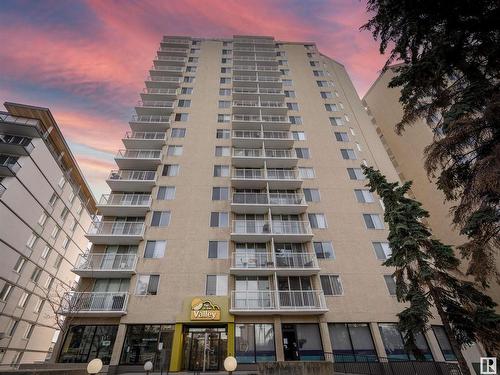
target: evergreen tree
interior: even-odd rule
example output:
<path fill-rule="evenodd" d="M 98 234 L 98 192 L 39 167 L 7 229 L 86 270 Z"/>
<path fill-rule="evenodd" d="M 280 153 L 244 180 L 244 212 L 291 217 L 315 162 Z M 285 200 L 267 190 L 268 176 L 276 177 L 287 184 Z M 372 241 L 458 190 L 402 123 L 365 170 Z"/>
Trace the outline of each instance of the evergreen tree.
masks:
<path fill-rule="evenodd" d="M 478 341 L 494 354 L 500 348 L 500 316 L 493 311 L 496 305 L 491 298 L 475 288 L 474 284 L 457 277 L 460 273 L 458 269 L 459 261 L 451 247 L 432 237 L 430 229 L 423 223 L 423 219 L 430 216 L 418 201 L 408 198 L 406 194 L 411 186 L 411 182 L 406 182 L 401 186 L 397 183 L 391 183 L 377 170 L 371 167 L 361 166 L 369 182 L 370 191 L 377 192 L 385 206 L 384 220 L 389 224 L 389 234 L 388 239 L 392 254 L 383 264 L 395 268 L 396 295 L 399 302 L 408 304 L 398 316 L 399 320 L 398 326 L 403 334 L 406 348 L 422 359 L 415 343 L 415 335 L 428 329 L 430 320 L 433 316 L 433 307 L 437 311 L 457 357 L 462 373 L 470 374 L 465 360 L 461 352 L 461 348 Z"/>

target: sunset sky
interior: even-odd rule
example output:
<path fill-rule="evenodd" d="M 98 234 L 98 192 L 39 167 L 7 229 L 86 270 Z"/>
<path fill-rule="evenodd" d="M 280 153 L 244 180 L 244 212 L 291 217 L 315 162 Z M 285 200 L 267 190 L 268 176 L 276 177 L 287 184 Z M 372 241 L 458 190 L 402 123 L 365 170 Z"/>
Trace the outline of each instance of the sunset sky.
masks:
<path fill-rule="evenodd" d="M 291 1 L 277 0 L 268 1 L 258 0 L 155 0 L 78 1 L 48 0 L 40 1 L 2 0 L 0 6 L 0 100 L 18 102 L 50 108 L 78 161 L 97 198 L 108 189 L 104 181 L 110 170 L 114 168 L 113 157 L 117 149 L 122 148 L 121 137 L 128 129 L 127 122 L 137 101 L 162 35 L 189 35 L 203 37 L 231 37 L 235 34 L 256 34 L 273 36 L 280 40 L 316 42 L 321 52 L 344 64 L 361 97 L 376 78 L 385 61 L 378 51 L 378 45 L 367 31 L 359 32 L 359 27 L 368 19 L 364 0 L 295 0 Z"/>

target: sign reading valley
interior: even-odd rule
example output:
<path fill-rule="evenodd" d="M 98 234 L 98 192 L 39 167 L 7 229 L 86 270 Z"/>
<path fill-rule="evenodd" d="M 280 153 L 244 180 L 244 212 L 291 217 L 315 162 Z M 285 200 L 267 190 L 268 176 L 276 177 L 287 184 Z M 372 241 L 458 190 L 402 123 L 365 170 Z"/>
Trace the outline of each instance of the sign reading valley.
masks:
<path fill-rule="evenodd" d="M 220 307 L 208 300 L 203 300 L 199 298 L 194 298 L 191 303 L 191 320 L 198 321 L 217 321 L 221 319 L 221 314 Z"/>

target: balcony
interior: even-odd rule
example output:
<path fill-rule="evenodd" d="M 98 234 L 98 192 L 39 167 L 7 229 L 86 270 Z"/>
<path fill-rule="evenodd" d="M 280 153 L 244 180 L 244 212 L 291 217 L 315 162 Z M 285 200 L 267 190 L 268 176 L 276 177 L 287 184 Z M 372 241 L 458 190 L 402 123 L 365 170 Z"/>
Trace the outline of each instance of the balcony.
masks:
<path fill-rule="evenodd" d="M 260 74 L 248 75 L 233 75 L 233 86 L 235 87 L 244 86 L 248 86 L 249 83 L 254 85 L 258 84 L 260 87 L 281 88 L 282 86 L 282 81 L 280 76 L 265 75 L 258 73 Z"/>
<path fill-rule="evenodd" d="M 234 168 L 231 179 L 232 186 L 236 188 L 245 188 L 252 189 L 259 188 L 264 189 L 268 183 L 270 189 L 299 189 L 302 183 L 302 180 L 295 169 L 269 169 L 243 168 Z"/>
<path fill-rule="evenodd" d="M 284 92 L 281 88 L 255 87 L 255 85 L 248 86 L 233 87 L 232 92 L 234 100 L 251 100 L 255 101 L 259 99 L 273 101 L 283 101 L 285 96 L 284 97 Z"/>
<path fill-rule="evenodd" d="M 144 100 L 143 102 L 141 99 L 135 107 L 135 110 L 138 116 L 151 116 L 155 115 L 160 116 L 166 116 L 170 115 L 173 111 L 174 105 L 173 101 Z"/>
<path fill-rule="evenodd" d="M 189 46 L 191 44 L 191 40 L 190 39 L 182 38 L 176 38 L 172 37 L 164 36 L 162 42 L 160 43 L 164 44 L 181 45 L 185 45 Z"/>
<path fill-rule="evenodd" d="M 86 236 L 89 241 L 95 244 L 122 245 L 137 245 L 143 239 L 145 226 L 143 222 L 108 221 L 96 221 L 91 224 Z"/>
<path fill-rule="evenodd" d="M 183 73 L 185 68 L 182 66 L 168 65 L 156 64 L 151 67 L 150 71 L 150 75 L 153 76 L 165 76 L 169 75 L 176 76 L 181 76 Z"/>
<path fill-rule="evenodd" d="M 125 292 L 68 292 L 64 294 L 61 305 L 60 311 L 62 315 L 71 316 L 108 316 L 106 317 L 122 316 L 126 314 L 127 304 L 128 304 L 129 294 Z"/>
<path fill-rule="evenodd" d="M 103 194 L 96 207 L 101 215 L 108 216 L 145 216 L 150 209 L 152 200 L 150 194 Z"/>
<path fill-rule="evenodd" d="M 252 115 L 234 114 L 232 117 L 232 121 L 233 129 L 242 130 L 246 130 L 253 129 L 251 130 L 261 129 L 261 125 L 262 126 L 267 129 L 274 130 L 289 130 L 291 124 L 287 116 L 271 115 Z"/>
<path fill-rule="evenodd" d="M 298 160 L 294 149 L 264 149 L 260 148 L 250 149 L 232 148 L 232 165 L 236 167 L 250 168 L 260 167 L 264 166 L 264 161 L 267 167 L 274 168 L 280 167 L 285 168 L 290 168 L 296 165 Z"/>
<path fill-rule="evenodd" d="M 290 252 L 275 254 L 277 253 L 259 252 L 255 253 L 249 252 L 236 252 L 232 254 L 230 270 L 231 274 L 240 275 L 270 275 L 276 272 L 279 275 L 294 275 L 309 276 L 318 273 L 320 270 L 316 256 L 312 253 L 302 252 L 298 253 Z"/>
<path fill-rule="evenodd" d="M 132 192 L 151 192 L 155 184 L 157 175 L 155 171 L 127 170 L 113 170 L 106 181 L 108 185 L 113 191 Z"/>
<path fill-rule="evenodd" d="M 232 224 L 231 239 L 235 241 L 248 242 L 268 242 L 272 237 L 279 242 L 301 242 L 311 240 L 313 235 L 308 221 L 295 221 L 265 220 L 233 220 Z"/>
<path fill-rule="evenodd" d="M 266 100 L 234 100 L 232 104 L 233 114 L 252 114 L 273 115 L 286 115 L 288 109 L 284 101 L 280 100 L 272 100 L 274 101 Z"/>
<path fill-rule="evenodd" d="M 165 144 L 167 140 L 167 132 L 127 132 L 125 136 L 122 140 L 123 143 L 127 149 L 156 149 L 161 150 Z"/>
<path fill-rule="evenodd" d="M 157 166 L 161 164 L 162 155 L 160 150 L 147 150 L 137 149 L 139 150 L 131 149 L 125 150 L 119 150 L 115 158 L 116 163 L 120 169 L 131 169 L 152 170 L 156 170 Z"/>
<path fill-rule="evenodd" d="M 43 134 L 43 130 L 39 120 L 20 117 L 11 115 L 5 112 L 0 112 L 0 122 L 2 131 L 9 134 L 13 134 L 21 136 L 32 137 L 41 137 Z"/>
<path fill-rule="evenodd" d="M 241 213 L 266 214 L 271 207 L 273 213 L 278 214 L 296 214 L 305 212 L 307 208 L 307 204 L 303 195 L 302 194 L 286 193 L 256 193 L 238 192 L 233 194 L 231 205 L 232 212 Z"/>
<path fill-rule="evenodd" d="M 96 253 L 85 256 L 80 255 L 77 260 L 76 265 L 72 271 L 76 274 L 82 277 L 101 278 L 127 278 L 134 274 L 138 258 L 136 254 Z"/>
<path fill-rule="evenodd" d="M 132 131 L 137 132 L 164 132 L 169 129 L 170 123 L 170 116 L 161 116 L 157 115 L 143 116 L 134 115 L 129 123 Z"/>
<path fill-rule="evenodd" d="M 255 148 L 262 147 L 262 143 L 267 148 L 290 148 L 294 145 L 294 140 L 291 132 L 285 131 L 270 131 L 248 130 L 234 130 L 232 133 L 232 145 L 236 147 L 242 147 Z"/>
<path fill-rule="evenodd" d="M 186 48 L 166 47 L 161 47 L 158 51 L 158 55 L 164 55 L 177 56 L 184 57 L 188 55 L 189 49 L 187 45 Z"/>
<path fill-rule="evenodd" d="M 253 38 L 235 37 L 233 40 L 234 45 L 250 44 L 255 45 L 261 45 L 259 44 L 266 45 L 274 45 L 276 41 L 272 38 Z"/>
<path fill-rule="evenodd" d="M 276 49 L 274 45 L 273 44 L 270 48 L 251 46 L 234 46 L 233 50 L 233 54 L 240 52 L 249 53 L 256 53 L 256 52 L 260 53 L 271 54 L 276 57 Z"/>
<path fill-rule="evenodd" d="M 277 76 L 278 75 L 282 74 L 277 66 L 267 65 L 233 65 L 233 71 L 241 71 L 246 72 L 244 71 L 261 72 L 266 72 L 277 73 Z"/>
<path fill-rule="evenodd" d="M 0 197 L 3 195 L 6 190 L 6 187 L 2 184 L 0 182 Z"/>
<path fill-rule="evenodd" d="M 18 155 L 25 156 L 29 155 L 34 148 L 33 142 L 32 144 L 31 139 L 32 138 L 4 134 L 0 134 L 0 153 L 4 153 L 14 155 Z"/>
<path fill-rule="evenodd" d="M 145 83 L 147 88 L 174 88 L 178 87 L 181 81 L 181 77 L 165 76 L 158 76 L 154 75 L 146 78 Z"/>
<path fill-rule="evenodd" d="M 261 62 L 269 62 L 277 64 L 277 61 L 276 56 L 267 56 L 259 54 L 256 54 L 248 53 L 246 54 L 234 54 L 233 59 L 234 63 L 236 63 L 236 61 L 242 61 Z"/>
<path fill-rule="evenodd" d="M 21 165 L 17 162 L 18 158 L 18 157 L 8 155 L 4 155 L 0 154 L 0 177 L 10 177 L 15 176 L 21 167 Z"/>
<path fill-rule="evenodd" d="M 154 62 L 155 66 L 158 66 L 163 64 L 168 65 L 174 65 L 183 66 L 187 62 L 187 58 L 182 56 L 170 56 L 168 55 L 166 56 L 159 55 L 155 57 Z"/>
<path fill-rule="evenodd" d="M 231 302 L 230 313 L 239 315 L 248 314 L 263 314 L 267 315 L 271 313 L 286 314 L 322 314 L 328 311 L 323 291 L 319 290 L 294 290 L 290 291 L 272 290 L 245 290 L 241 291 L 231 291 Z"/>

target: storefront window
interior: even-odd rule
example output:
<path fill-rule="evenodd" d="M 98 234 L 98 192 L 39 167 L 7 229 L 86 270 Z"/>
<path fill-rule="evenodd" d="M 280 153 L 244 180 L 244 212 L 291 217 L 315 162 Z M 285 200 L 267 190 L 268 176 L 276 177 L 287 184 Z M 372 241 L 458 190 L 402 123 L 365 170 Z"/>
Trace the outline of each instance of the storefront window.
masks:
<path fill-rule="evenodd" d="M 324 356 L 319 327 L 317 324 L 295 324 L 297 337 L 298 349 L 300 360 L 305 361 L 313 361 L 324 360 Z"/>
<path fill-rule="evenodd" d="M 340 323 L 329 324 L 329 331 L 335 362 L 357 362 L 378 361 L 378 359 L 371 334 L 368 324 L 358 323 L 350 323 L 348 324 Z"/>
<path fill-rule="evenodd" d="M 416 360 L 415 354 L 407 352 L 404 346 L 403 336 L 395 324 L 379 324 L 379 327 L 387 356 L 389 360 Z M 423 334 L 420 333 L 415 336 L 416 345 L 427 361 L 432 361 L 433 357 L 426 340 Z"/>
<path fill-rule="evenodd" d="M 442 353 L 446 361 L 455 361 L 458 359 L 457 358 L 452 348 L 447 335 L 443 327 L 444 326 L 432 326 L 433 331 L 437 340 Z"/>
<path fill-rule="evenodd" d="M 274 332 L 273 324 L 236 324 L 235 336 L 236 356 L 238 363 L 255 363 L 260 362 L 275 361 L 276 357 L 275 351 Z"/>
<path fill-rule="evenodd" d="M 109 364 L 116 336 L 118 325 L 111 326 L 99 325 L 79 325 L 70 327 L 64 342 L 59 358 L 59 362 L 66 363 L 85 363 L 95 358 L 101 359 L 104 364 Z"/>

